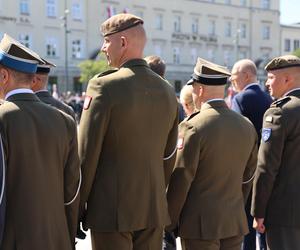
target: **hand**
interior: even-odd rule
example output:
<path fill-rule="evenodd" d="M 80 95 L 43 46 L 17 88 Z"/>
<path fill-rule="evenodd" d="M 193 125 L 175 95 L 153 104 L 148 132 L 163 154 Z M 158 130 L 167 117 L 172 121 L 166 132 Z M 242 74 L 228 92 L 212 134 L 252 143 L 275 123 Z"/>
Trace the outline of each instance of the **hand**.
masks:
<path fill-rule="evenodd" d="M 260 233 L 264 233 L 265 231 L 264 218 L 254 218 L 253 223 L 253 228 L 255 229 Z"/>

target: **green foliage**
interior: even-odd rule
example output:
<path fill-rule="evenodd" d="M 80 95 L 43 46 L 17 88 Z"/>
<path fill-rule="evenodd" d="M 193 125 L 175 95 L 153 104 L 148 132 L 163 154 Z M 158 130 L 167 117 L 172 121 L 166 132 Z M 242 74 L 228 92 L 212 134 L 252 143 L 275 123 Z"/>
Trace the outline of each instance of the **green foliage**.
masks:
<path fill-rule="evenodd" d="M 79 81 L 82 83 L 87 83 L 91 78 L 97 74 L 101 73 L 111 68 L 107 65 L 107 61 L 102 57 L 99 58 L 101 59 L 91 60 L 86 60 L 82 62 L 78 65 L 80 69 L 81 72 Z"/>
<path fill-rule="evenodd" d="M 300 48 L 296 49 L 293 53 L 293 55 L 300 57 Z"/>

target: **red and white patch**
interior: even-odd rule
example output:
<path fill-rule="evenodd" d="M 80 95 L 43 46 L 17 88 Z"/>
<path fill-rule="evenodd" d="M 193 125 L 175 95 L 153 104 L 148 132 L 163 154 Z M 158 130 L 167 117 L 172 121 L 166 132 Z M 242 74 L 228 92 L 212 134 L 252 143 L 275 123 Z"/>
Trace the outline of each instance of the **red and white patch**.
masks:
<path fill-rule="evenodd" d="M 90 107 L 90 104 L 92 100 L 92 97 L 90 96 L 86 96 L 84 102 L 83 109 L 86 110 Z"/>
<path fill-rule="evenodd" d="M 177 141 L 177 149 L 183 149 L 184 145 L 184 138 L 183 137 L 179 137 Z"/>

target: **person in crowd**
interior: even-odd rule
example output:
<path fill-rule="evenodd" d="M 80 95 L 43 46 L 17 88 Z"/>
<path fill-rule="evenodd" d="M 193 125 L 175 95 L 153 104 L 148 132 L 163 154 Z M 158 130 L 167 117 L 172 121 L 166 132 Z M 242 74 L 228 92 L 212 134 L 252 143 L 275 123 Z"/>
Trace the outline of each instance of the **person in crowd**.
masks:
<path fill-rule="evenodd" d="M 153 71 L 162 77 L 165 78 L 166 65 L 164 61 L 160 57 L 155 55 L 151 55 L 144 58 L 144 59 L 148 64 Z"/>
<path fill-rule="evenodd" d="M 193 98 L 195 106 L 199 111 L 193 114 L 180 124 L 175 167 L 168 186 L 167 197 L 172 224 L 165 229 L 169 231 L 174 231 L 180 236 L 183 249 L 195 250 L 204 249 L 213 249 L 240 250 L 243 236 L 248 233 L 247 219 L 244 208 L 251 186 L 251 180 L 256 168 L 257 152 L 257 137 L 254 127 L 249 120 L 229 109 L 223 98 L 225 89 L 225 85 L 230 74 L 226 68 L 203 59 L 199 57 L 190 83 L 193 87 Z"/>
<path fill-rule="evenodd" d="M 263 126 L 261 134 L 261 143 L 258 155 L 258 166 L 253 188 L 252 213 L 254 220 L 253 227 L 261 233 L 266 232 L 267 245 L 269 250 L 281 250 L 300 249 L 300 204 L 299 199 L 300 191 L 299 187 L 300 173 L 299 163 L 300 161 L 300 115 L 300 59 L 292 55 L 285 55 L 273 59 L 267 64 L 265 68 L 268 73 L 266 85 L 270 93 L 276 100 L 265 113 L 263 119 Z"/>
<path fill-rule="evenodd" d="M 237 94 L 233 97 L 231 109 L 246 117 L 251 121 L 255 128 L 258 136 L 258 142 L 260 141 L 260 137 L 264 113 L 270 106 L 272 102 L 272 99 L 268 93 L 264 91 L 258 83 L 257 78 L 257 70 L 256 66 L 253 61 L 247 59 L 243 59 L 236 62 L 232 68 L 230 80 Z M 251 205 L 252 191 L 248 198 L 245 208 L 248 221 L 249 233 L 245 236 L 243 244 L 243 250 L 256 250 L 256 231 L 253 227 L 253 218 L 250 213 Z M 266 250 L 265 238 L 263 234 L 259 236 L 259 241 L 260 249 Z"/>
<path fill-rule="evenodd" d="M 80 182 L 80 172 L 75 121 L 71 117 L 41 102 L 30 88 L 37 68 L 37 64 L 44 62 L 38 55 L 9 36 L 6 33 L 0 43 L 0 97 L 6 100 L 0 107 L 0 132 L 3 142 L 5 164 L 7 168 L 5 185 L 6 193 L 6 209 L 3 240 L 0 250 L 25 249 L 32 249 L 55 250 L 59 249 L 68 250 L 75 249 L 75 240 L 79 201 L 78 197 Z"/>
<path fill-rule="evenodd" d="M 55 98 L 51 95 L 47 89 L 49 74 L 51 67 L 55 67 L 55 65 L 54 64 L 43 59 L 45 62 L 44 64 L 40 64 L 37 66 L 37 70 L 31 88 L 37 96 L 41 101 L 58 109 L 73 117 L 74 121 L 75 119 L 75 113 L 70 106 Z"/>
<path fill-rule="evenodd" d="M 180 102 L 182 105 L 186 116 L 188 117 L 195 112 L 195 106 L 193 100 L 192 93 L 193 89 L 191 85 L 187 84 L 181 89 L 180 96 Z M 189 80 L 192 81 L 194 80 Z"/>
<path fill-rule="evenodd" d="M 172 87 L 162 78 L 152 71 L 143 57 L 143 52 L 146 41 L 146 36 L 142 19 L 134 15 L 127 13 L 113 16 L 104 22 L 101 27 L 104 40 L 101 51 L 106 55 L 109 66 L 117 68 L 97 75 L 89 81 L 79 128 L 79 151 L 83 176 L 81 192 L 80 213 L 79 221 L 83 223 L 84 228 L 91 228 L 92 250 L 107 249 L 121 250 L 126 249 L 162 249 L 163 227 L 170 223 L 165 192 L 168 181 L 174 165 L 176 148 L 178 120 L 177 101 Z"/>

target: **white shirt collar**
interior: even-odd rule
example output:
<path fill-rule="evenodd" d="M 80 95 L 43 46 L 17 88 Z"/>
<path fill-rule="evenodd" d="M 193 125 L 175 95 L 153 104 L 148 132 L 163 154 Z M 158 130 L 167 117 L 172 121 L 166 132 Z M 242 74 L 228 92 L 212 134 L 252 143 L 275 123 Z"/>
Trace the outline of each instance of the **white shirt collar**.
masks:
<path fill-rule="evenodd" d="M 32 93 L 33 95 L 33 91 L 30 89 L 22 88 L 18 88 L 20 89 L 15 89 L 10 91 L 6 94 L 5 99 L 6 100 L 11 96 L 16 94 L 25 93 Z"/>
<path fill-rule="evenodd" d="M 220 98 L 213 98 L 215 99 L 211 99 L 207 101 L 205 102 L 208 103 L 216 101 L 224 101 L 224 99 Z"/>
<path fill-rule="evenodd" d="M 248 84 L 247 86 L 245 86 L 243 90 L 245 90 L 252 86 L 260 85 L 257 83 L 252 83 Z"/>
<path fill-rule="evenodd" d="M 284 96 L 286 96 L 292 92 L 296 90 L 300 90 L 300 88 L 295 88 L 291 90 L 290 90 L 283 95 Z"/>

